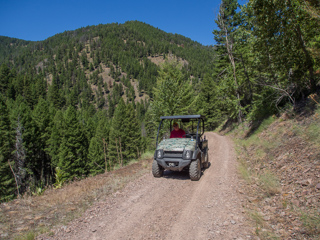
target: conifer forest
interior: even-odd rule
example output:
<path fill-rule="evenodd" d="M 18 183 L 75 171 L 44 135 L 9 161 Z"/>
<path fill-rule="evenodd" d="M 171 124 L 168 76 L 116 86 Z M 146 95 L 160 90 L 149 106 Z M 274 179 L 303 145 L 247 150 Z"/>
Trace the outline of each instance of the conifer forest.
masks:
<path fill-rule="evenodd" d="M 212 131 L 223 124 L 247 122 L 252 125 L 271 115 L 278 114 L 285 109 L 293 106 L 319 91 L 320 69 L 320 2 L 316 0 L 250 0 L 242 5 L 236 0 L 222 0 L 219 10 L 214 20 L 219 27 L 211 33 L 216 45 L 206 46 L 180 35 L 167 33 L 146 23 L 131 21 L 121 24 L 115 23 L 85 27 L 55 35 L 43 41 L 34 42 L 0 36 L 0 202 L 8 201 L 22 194 L 35 192 L 50 186 L 58 187 L 65 182 L 110 171 L 140 157 L 144 152 L 155 149 L 155 138 L 160 116 L 199 114 L 206 116 L 206 131 Z"/>

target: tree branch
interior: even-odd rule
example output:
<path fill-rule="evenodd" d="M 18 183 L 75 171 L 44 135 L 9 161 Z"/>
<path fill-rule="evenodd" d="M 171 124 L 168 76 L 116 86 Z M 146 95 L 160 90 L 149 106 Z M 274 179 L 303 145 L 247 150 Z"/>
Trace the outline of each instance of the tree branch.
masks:
<path fill-rule="evenodd" d="M 18 197 L 20 197 L 19 188 L 15 173 L 14 172 L 12 168 L 9 160 L 8 159 L 8 163 L 12 172 L 13 173 L 16 184 Z"/>

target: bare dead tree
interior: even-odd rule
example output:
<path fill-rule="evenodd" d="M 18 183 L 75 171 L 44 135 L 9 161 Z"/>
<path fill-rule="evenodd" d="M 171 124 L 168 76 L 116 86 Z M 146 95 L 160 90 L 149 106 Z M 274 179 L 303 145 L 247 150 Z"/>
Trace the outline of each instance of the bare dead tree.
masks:
<path fill-rule="evenodd" d="M 16 157 L 15 158 L 15 165 L 16 173 L 15 173 L 17 185 L 18 185 L 20 190 L 26 175 L 25 164 L 26 156 L 25 149 L 23 145 L 23 139 L 22 135 L 23 127 L 20 121 L 20 116 L 18 116 L 16 131 L 15 153 Z"/>
<path fill-rule="evenodd" d="M 106 169 L 104 169 L 98 164 L 94 161 L 94 162 L 100 169 L 104 170 Z"/>
<path fill-rule="evenodd" d="M 281 102 L 283 98 L 287 97 L 289 99 L 293 106 L 295 106 L 295 100 L 293 96 L 296 90 L 295 86 L 292 85 L 288 86 L 284 89 L 280 86 L 276 84 L 273 85 L 261 82 L 260 81 L 259 85 L 266 87 L 272 88 L 278 92 L 278 95 L 275 101 L 276 105 L 277 108 L 280 102 Z"/>
<path fill-rule="evenodd" d="M 16 176 L 16 174 L 14 172 L 12 167 L 10 163 L 10 160 L 8 160 L 8 163 L 11 170 L 14 176 L 14 177 L 16 184 L 18 199 L 20 197 L 19 188 L 18 182 Z"/>

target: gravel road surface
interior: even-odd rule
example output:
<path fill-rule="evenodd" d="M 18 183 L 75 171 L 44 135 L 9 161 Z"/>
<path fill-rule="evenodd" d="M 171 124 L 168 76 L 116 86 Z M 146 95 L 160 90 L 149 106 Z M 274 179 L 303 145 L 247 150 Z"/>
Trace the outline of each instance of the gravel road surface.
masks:
<path fill-rule="evenodd" d="M 224 239 L 253 239 L 250 232 L 250 228 L 247 222 L 245 212 L 242 206 L 244 202 L 244 196 L 239 193 L 238 188 L 239 180 L 236 172 L 237 164 L 232 143 L 227 137 L 212 133 L 205 133 L 209 143 L 209 155 L 210 167 L 204 170 L 201 179 L 197 181 L 191 181 L 187 172 L 177 172 L 165 171 L 163 178 L 153 178 L 150 165 L 150 172 L 137 180 L 130 183 L 123 189 L 108 197 L 105 201 L 96 203 L 80 218 L 73 221 L 68 225 L 55 230 L 55 235 L 43 239 L 120 239 Z"/>

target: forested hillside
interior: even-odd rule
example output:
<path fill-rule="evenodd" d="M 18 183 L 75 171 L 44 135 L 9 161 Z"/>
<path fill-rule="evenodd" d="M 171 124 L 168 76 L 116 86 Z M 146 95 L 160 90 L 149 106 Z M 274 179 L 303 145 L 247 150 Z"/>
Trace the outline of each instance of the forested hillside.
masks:
<path fill-rule="evenodd" d="M 92 26 L 58 34 L 44 41 L 36 42 L 0 37 L 1 66 L 0 71 L 1 138 L 0 179 L 1 201 L 9 200 L 20 193 L 41 191 L 46 186 L 53 184 L 58 188 L 65 181 L 111 170 L 115 167 L 124 165 L 131 160 L 136 159 L 147 149 L 153 147 L 153 132 L 147 137 L 145 125 L 145 115 L 150 103 L 160 68 L 159 64 L 168 60 L 181 63 L 175 67 L 181 76 L 181 81 L 197 88 L 205 72 L 208 72 L 213 64 L 214 54 L 212 47 L 206 47 L 180 35 L 168 34 L 147 24 L 135 21 L 122 24 L 112 24 Z"/>
<path fill-rule="evenodd" d="M 166 33 L 147 24 L 135 21 L 87 27 L 58 34 L 39 43 L 0 37 L 0 106 L 1 110 L 0 129 L 0 201 L 6 201 L 21 193 L 28 191 L 34 192 L 54 183 L 57 188 L 65 181 L 96 174 L 123 165 L 136 158 L 143 152 L 154 147 L 154 136 L 160 115 L 187 114 L 202 114 L 206 116 L 206 130 L 212 130 L 223 123 L 240 123 L 247 120 L 253 129 L 264 117 L 279 113 L 288 107 L 293 107 L 319 89 L 320 71 L 320 2 L 313 0 L 275 0 L 271 1 L 251 0 L 245 5 L 240 5 L 237 0 L 223 0 L 215 20 L 218 27 L 212 35 L 216 42 L 216 46 L 204 46 L 180 35 Z"/>

